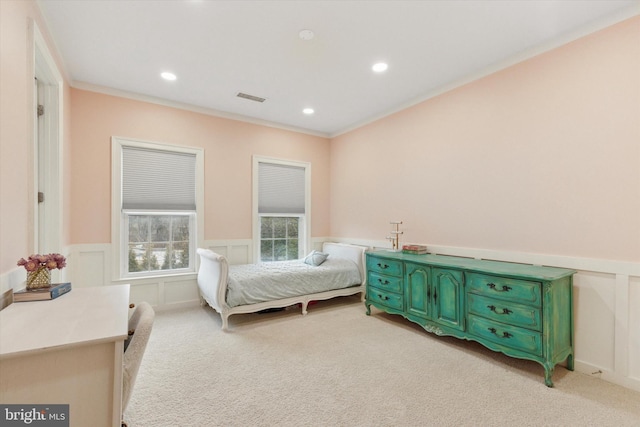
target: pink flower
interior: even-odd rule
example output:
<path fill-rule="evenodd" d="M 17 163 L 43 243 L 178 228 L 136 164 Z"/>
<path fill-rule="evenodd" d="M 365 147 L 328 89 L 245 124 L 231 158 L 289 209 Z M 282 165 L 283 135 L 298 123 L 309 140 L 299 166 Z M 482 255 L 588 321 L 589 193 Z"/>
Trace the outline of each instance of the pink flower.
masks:
<path fill-rule="evenodd" d="M 65 257 L 60 254 L 56 253 L 46 254 L 47 255 L 36 254 L 30 255 L 27 259 L 21 258 L 17 263 L 18 266 L 23 266 L 29 272 L 34 271 L 41 267 L 44 267 L 50 270 L 57 269 L 63 269 L 66 265 L 66 261 Z"/>
<path fill-rule="evenodd" d="M 57 265 L 55 268 L 61 269 L 65 267 L 66 265 L 66 259 L 60 254 L 51 254 L 53 258 Z"/>
<path fill-rule="evenodd" d="M 40 264 L 33 261 L 28 261 L 24 266 L 27 271 L 31 272 L 37 270 L 38 266 L 39 268 Z"/>

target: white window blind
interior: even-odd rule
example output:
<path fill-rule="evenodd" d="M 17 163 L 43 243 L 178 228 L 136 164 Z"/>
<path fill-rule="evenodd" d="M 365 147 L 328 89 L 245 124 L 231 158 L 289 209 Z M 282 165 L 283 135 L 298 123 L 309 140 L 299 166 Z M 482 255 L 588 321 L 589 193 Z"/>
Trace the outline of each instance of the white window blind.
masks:
<path fill-rule="evenodd" d="M 259 162 L 259 179 L 258 212 L 262 214 L 305 214 L 305 168 L 287 165 Z"/>
<path fill-rule="evenodd" d="M 122 153 L 122 208 L 130 210 L 142 209 L 147 210 L 167 210 L 196 211 L 195 171 L 196 167 L 196 156 L 192 154 L 169 151 L 148 149 L 137 147 L 124 146 Z"/>

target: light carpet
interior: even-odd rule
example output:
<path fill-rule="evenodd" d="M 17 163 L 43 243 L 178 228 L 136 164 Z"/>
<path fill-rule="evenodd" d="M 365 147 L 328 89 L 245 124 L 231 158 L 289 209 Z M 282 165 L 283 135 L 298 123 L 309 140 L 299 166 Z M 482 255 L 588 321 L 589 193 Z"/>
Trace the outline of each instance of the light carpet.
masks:
<path fill-rule="evenodd" d="M 209 307 L 195 307 L 158 312 L 152 333 L 125 418 L 131 427 L 179 426 L 559 426 L 640 426 L 640 393 L 576 372 L 557 367 L 553 377 L 555 388 L 545 387 L 542 367 L 538 363 L 510 358 L 475 343 L 448 337 L 437 337 L 398 316 L 391 316 L 374 309 L 369 317 L 358 297 L 344 297 L 311 305 L 305 317 L 296 308 L 269 314 L 234 315 L 230 317 L 230 332 L 223 332 L 219 315 Z"/>

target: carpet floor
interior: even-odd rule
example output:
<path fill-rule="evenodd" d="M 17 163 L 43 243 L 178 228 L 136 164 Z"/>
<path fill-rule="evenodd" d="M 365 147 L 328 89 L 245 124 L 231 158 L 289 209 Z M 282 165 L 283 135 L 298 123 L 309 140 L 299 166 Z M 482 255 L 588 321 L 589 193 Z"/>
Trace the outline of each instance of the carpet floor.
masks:
<path fill-rule="evenodd" d="M 545 387 L 543 367 L 535 362 L 514 359 L 491 351 L 479 344 L 449 337 L 438 337 L 399 317 L 386 314 L 373 308 L 369 317 L 358 297 L 344 297 L 312 304 L 306 317 L 294 308 L 272 313 L 230 316 L 230 332 L 223 332 L 219 315 L 209 307 L 192 307 L 158 312 L 152 333 L 124 419 L 133 427 L 184 426 L 640 426 L 640 393 L 587 375 L 557 367 L 553 377 L 555 388 Z"/>

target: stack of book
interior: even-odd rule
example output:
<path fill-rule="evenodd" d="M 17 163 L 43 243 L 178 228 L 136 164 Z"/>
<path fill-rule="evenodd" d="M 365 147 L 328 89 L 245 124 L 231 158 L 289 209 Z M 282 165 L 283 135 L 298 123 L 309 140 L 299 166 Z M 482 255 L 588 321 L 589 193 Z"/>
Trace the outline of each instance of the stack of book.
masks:
<path fill-rule="evenodd" d="M 426 254 L 427 252 L 427 246 L 425 245 L 411 244 L 406 244 L 402 246 L 402 251 L 403 253 L 414 254 Z"/>
<path fill-rule="evenodd" d="M 31 290 L 24 289 L 19 291 L 14 291 L 13 296 L 13 301 L 18 302 L 35 301 L 50 300 L 54 299 L 71 291 L 71 285 L 70 281 L 65 283 L 52 284 L 48 287 Z"/>

